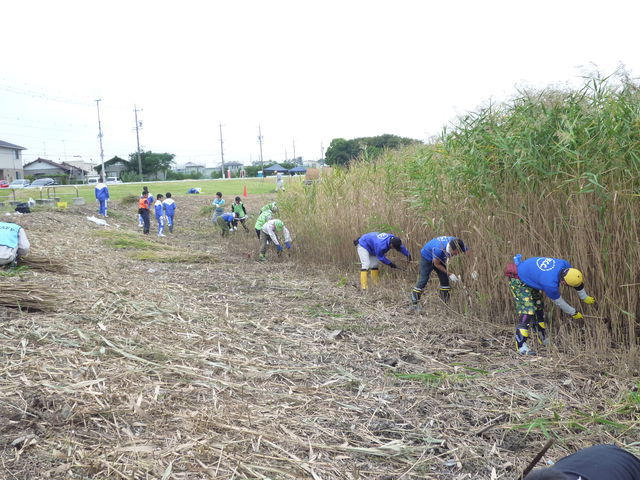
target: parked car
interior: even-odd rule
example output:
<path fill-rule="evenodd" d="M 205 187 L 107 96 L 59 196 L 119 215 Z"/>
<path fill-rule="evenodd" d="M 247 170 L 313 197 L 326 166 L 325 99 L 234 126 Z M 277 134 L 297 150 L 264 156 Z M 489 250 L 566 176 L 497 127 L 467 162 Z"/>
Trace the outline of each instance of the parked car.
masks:
<path fill-rule="evenodd" d="M 0 180 L 0 188 L 8 188 L 9 186 L 9 182 L 5 180 Z"/>
<path fill-rule="evenodd" d="M 107 177 L 106 182 L 106 184 L 119 184 L 124 183 L 116 177 Z"/>
<path fill-rule="evenodd" d="M 53 185 L 55 184 L 55 181 L 51 178 L 39 178 L 35 180 L 34 181 L 34 182 L 29 185 L 29 187 L 38 188 Z"/>
<path fill-rule="evenodd" d="M 25 188 L 29 186 L 30 184 L 29 180 L 25 179 L 16 179 L 9 184 L 9 188 L 18 189 Z"/>

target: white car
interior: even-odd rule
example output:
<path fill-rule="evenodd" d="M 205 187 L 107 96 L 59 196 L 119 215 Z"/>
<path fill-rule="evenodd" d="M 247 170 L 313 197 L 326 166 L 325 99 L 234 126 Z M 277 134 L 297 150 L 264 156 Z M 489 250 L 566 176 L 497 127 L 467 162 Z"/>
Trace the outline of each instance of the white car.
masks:
<path fill-rule="evenodd" d="M 119 184 L 123 183 L 121 180 L 116 177 L 107 177 L 106 182 L 106 184 Z"/>
<path fill-rule="evenodd" d="M 29 186 L 30 184 L 29 180 L 23 179 L 16 179 L 10 183 L 8 188 L 19 189 L 25 188 Z"/>

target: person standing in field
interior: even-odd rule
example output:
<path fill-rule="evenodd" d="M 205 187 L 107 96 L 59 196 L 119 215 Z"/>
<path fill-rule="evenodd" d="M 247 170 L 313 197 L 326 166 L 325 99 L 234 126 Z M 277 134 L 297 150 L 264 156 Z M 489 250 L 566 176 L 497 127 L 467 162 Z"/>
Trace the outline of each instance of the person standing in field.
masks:
<path fill-rule="evenodd" d="M 30 243 L 24 228 L 14 223 L 4 222 L 0 222 L 0 266 L 9 265 L 17 265 L 19 257 L 28 255 L 30 247 Z"/>
<path fill-rule="evenodd" d="M 107 212 L 107 206 L 109 198 L 109 191 L 107 186 L 104 182 L 103 184 L 102 177 L 100 182 L 96 184 L 94 191 L 96 200 L 99 204 L 99 215 L 104 217 L 108 217 Z"/>
<path fill-rule="evenodd" d="M 360 285 L 362 290 L 367 290 L 368 286 L 368 272 L 371 271 L 371 279 L 374 284 L 379 283 L 379 272 L 378 265 L 380 261 L 394 270 L 398 266 L 386 257 L 386 253 L 392 248 L 406 256 L 409 261 L 411 261 L 411 254 L 402 243 L 400 238 L 388 233 L 369 232 L 354 240 L 353 243 L 356 248 L 358 256 L 361 262 Z"/>
<path fill-rule="evenodd" d="M 292 240 L 289 232 L 282 221 L 278 219 L 273 219 L 266 222 L 262 228 L 261 245 L 259 259 L 260 262 L 266 260 L 266 254 L 269 243 L 273 243 L 275 246 L 278 254 L 281 254 L 283 250 L 282 243 L 278 237 L 278 233 L 282 233 L 284 240 L 284 244 L 287 249 L 291 249 L 291 242 Z"/>
<path fill-rule="evenodd" d="M 147 200 L 150 208 L 153 205 L 154 201 L 153 194 L 149 193 L 148 188 L 147 186 L 143 186 L 143 195 L 145 191 L 146 191 L 148 195 Z M 138 227 L 143 228 L 143 219 L 141 215 L 138 215 Z M 141 194 L 140 198 L 144 197 Z"/>
<path fill-rule="evenodd" d="M 233 204 L 232 205 L 232 212 L 236 214 L 236 218 L 234 221 L 234 229 L 236 229 L 239 221 L 245 231 L 249 231 L 245 224 L 248 216 L 246 209 L 240 197 L 236 196 Z"/>
<path fill-rule="evenodd" d="M 221 216 L 224 212 L 225 201 L 221 192 L 216 192 L 216 198 L 213 200 L 212 205 L 214 209 L 212 220 L 213 224 L 217 223 L 217 218 Z"/>
<path fill-rule="evenodd" d="M 518 254 L 514 258 L 514 262 L 505 267 L 505 274 L 509 279 L 509 287 L 514 299 L 517 319 L 516 334 L 516 348 L 521 355 L 535 355 L 526 341 L 530 338 L 530 327 L 535 328 L 540 342 L 546 345 L 548 341 L 546 333 L 546 324 L 544 320 L 544 306 L 542 296 L 542 291 L 564 312 L 576 320 L 582 319 L 583 315 L 563 299 L 559 292 L 560 285 L 567 285 L 572 287 L 576 290 L 579 297 L 584 303 L 590 305 L 595 303 L 595 299 L 587 294 L 584 286 L 582 271 L 572 267 L 567 260 L 548 257 L 532 257 L 523 261 L 522 255 Z"/>
<path fill-rule="evenodd" d="M 158 225 L 158 234 L 157 232 L 158 237 L 164 237 L 164 224 L 165 226 L 164 217 L 164 211 L 163 200 L 164 196 L 162 194 L 158 194 L 153 206 L 156 220 Z"/>
<path fill-rule="evenodd" d="M 463 240 L 459 238 L 451 236 L 440 236 L 434 238 L 425 244 L 421 250 L 421 256 L 419 270 L 419 279 L 411 293 L 411 297 L 412 305 L 417 308 L 425 287 L 431 274 L 435 270 L 440 282 L 440 297 L 445 303 L 449 301 L 451 288 L 450 281 L 454 282 L 458 282 L 458 277 L 448 272 L 447 265 L 449 258 L 456 256 L 467 251 L 468 249 Z"/>
<path fill-rule="evenodd" d="M 552 466 L 548 468 L 537 469 L 526 476 L 524 480 L 640 480 L 640 459 L 628 451 L 611 444 L 601 444 L 585 448 L 560 459 Z"/>
<path fill-rule="evenodd" d="M 276 175 L 276 192 L 281 190 L 284 192 L 285 190 L 283 181 L 283 177 L 281 172 L 276 171 L 275 173 Z"/>
<path fill-rule="evenodd" d="M 149 212 L 150 206 L 148 198 L 149 198 L 149 193 L 147 190 L 143 190 L 142 194 L 139 200 L 138 209 L 138 213 L 141 219 L 143 227 L 143 234 L 148 235 L 150 230 L 150 216 Z"/>
<path fill-rule="evenodd" d="M 167 221 L 167 225 L 170 233 L 173 233 L 174 219 L 175 211 L 177 207 L 176 203 L 174 201 L 170 192 L 166 192 L 166 198 L 163 202 L 163 205 Z"/>

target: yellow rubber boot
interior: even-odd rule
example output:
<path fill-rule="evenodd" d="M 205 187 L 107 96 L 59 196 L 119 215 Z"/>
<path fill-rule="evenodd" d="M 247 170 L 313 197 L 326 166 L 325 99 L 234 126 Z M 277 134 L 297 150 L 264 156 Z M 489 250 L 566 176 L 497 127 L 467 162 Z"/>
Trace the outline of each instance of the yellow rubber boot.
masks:
<path fill-rule="evenodd" d="M 366 270 L 362 270 L 360 273 L 360 280 L 361 288 L 362 290 L 366 290 L 368 287 L 368 281 L 367 272 Z"/>
<path fill-rule="evenodd" d="M 375 286 L 376 285 L 379 283 L 379 271 L 377 268 L 371 270 L 371 276 L 372 282 Z"/>

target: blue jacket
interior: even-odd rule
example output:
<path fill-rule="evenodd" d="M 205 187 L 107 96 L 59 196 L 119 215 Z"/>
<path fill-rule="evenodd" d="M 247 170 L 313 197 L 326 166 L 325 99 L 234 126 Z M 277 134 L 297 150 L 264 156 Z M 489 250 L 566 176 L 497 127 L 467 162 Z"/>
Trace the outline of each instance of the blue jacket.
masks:
<path fill-rule="evenodd" d="M 163 215 L 163 205 L 162 201 L 158 200 L 154 203 L 154 205 L 155 217 L 158 219 L 162 217 Z"/>
<path fill-rule="evenodd" d="M 383 263 L 387 265 L 392 263 L 385 255 L 390 249 L 390 242 L 394 235 L 386 233 L 371 232 L 363 235 L 358 239 L 358 244 L 367 250 L 370 255 L 374 255 Z M 404 255 L 408 257 L 410 254 L 403 244 L 401 246 L 400 252 Z"/>
<path fill-rule="evenodd" d="M 97 184 L 94 190 L 95 192 L 95 197 L 96 199 L 101 201 L 109 199 L 109 194 L 108 187 L 104 184 L 100 183 L 98 184 Z"/>
<path fill-rule="evenodd" d="M 428 261 L 432 261 L 436 258 L 445 263 L 450 256 L 446 249 L 448 244 L 452 240 L 456 238 L 452 236 L 440 236 L 435 238 L 434 238 L 425 244 L 421 250 L 421 256 Z"/>
<path fill-rule="evenodd" d="M 234 213 L 226 213 L 221 216 L 224 221 L 227 222 L 233 222 L 234 218 L 235 218 L 233 214 Z"/>
<path fill-rule="evenodd" d="M 175 213 L 176 208 L 176 204 L 175 201 L 171 198 L 164 200 L 163 204 L 166 214 L 169 217 L 173 217 Z"/>
<path fill-rule="evenodd" d="M 528 286 L 543 291 L 552 300 L 557 300 L 561 296 L 559 291 L 560 281 L 560 274 L 563 269 L 571 268 L 571 264 L 567 260 L 545 257 L 532 257 L 521 262 L 517 267 L 520 280 Z"/>

